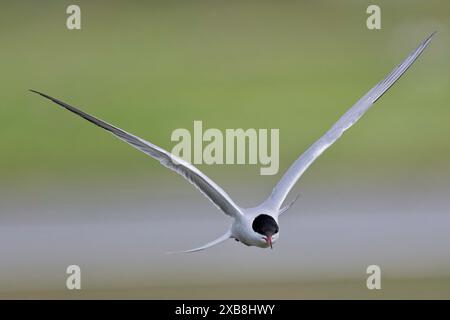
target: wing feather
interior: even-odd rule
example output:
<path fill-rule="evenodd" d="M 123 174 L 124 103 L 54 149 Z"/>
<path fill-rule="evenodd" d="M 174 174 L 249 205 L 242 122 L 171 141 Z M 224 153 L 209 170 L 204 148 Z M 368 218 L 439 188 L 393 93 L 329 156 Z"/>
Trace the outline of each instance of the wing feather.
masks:
<path fill-rule="evenodd" d="M 408 69 L 427 47 L 435 33 L 433 33 L 427 38 L 400 64 L 384 79 L 380 82 L 358 101 L 333 125 L 331 129 L 305 151 L 290 167 L 275 187 L 267 200 L 261 205 L 274 210 L 279 210 L 286 197 L 298 180 L 311 164 L 328 148 L 348 129 L 359 120 L 362 116 Z"/>
<path fill-rule="evenodd" d="M 96 125 L 110 132 L 115 136 L 129 144 L 135 148 L 154 158 L 159 161 L 162 165 L 174 171 L 182 176 L 193 185 L 214 204 L 225 213 L 231 217 L 236 218 L 242 215 L 240 208 L 234 202 L 226 192 L 213 181 L 194 166 L 180 158 L 153 144 L 95 117 L 84 112 L 64 102 L 43 93 L 33 90 L 29 90 L 52 101 L 58 105 L 70 111 Z"/>

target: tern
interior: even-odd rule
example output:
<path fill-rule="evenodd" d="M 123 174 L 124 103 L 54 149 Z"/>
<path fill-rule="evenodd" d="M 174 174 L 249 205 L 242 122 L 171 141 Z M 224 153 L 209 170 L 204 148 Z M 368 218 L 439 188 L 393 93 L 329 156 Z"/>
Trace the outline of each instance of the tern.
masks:
<path fill-rule="evenodd" d="M 147 141 L 82 111 L 62 101 L 40 92 L 33 90 L 29 90 L 46 98 L 92 123 L 108 131 L 118 138 L 157 160 L 164 166 L 176 172 L 192 184 L 215 205 L 233 220 L 231 226 L 227 232 L 215 240 L 191 250 L 179 251 L 184 253 L 200 251 L 214 246 L 231 238 L 248 246 L 254 246 L 262 248 L 271 248 L 279 237 L 279 216 L 289 209 L 299 196 L 284 206 L 282 206 L 291 190 L 302 175 L 321 154 L 341 137 L 343 133 L 359 120 L 366 111 L 399 79 L 421 54 L 429 44 L 435 32 L 427 38 L 400 64 L 385 78 L 375 86 L 359 100 L 319 139 L 310 146 L 288 169 L 274 188 L 268 198 L 258 206 L 250 208 L 239 207 L 224 190 L 212 180 L 190 163 Z"/>

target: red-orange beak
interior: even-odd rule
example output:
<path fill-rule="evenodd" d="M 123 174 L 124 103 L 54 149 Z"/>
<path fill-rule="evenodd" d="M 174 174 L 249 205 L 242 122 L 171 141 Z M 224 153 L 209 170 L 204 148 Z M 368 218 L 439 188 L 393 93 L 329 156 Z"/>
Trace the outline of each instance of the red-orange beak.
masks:
<path fill-rule="evenodd" d="M 266 241 L 270 247 L 272 249 L 273 249 L 272 242 L 272 236 L 266 236 L 265 241 L 266 239 Z"/>

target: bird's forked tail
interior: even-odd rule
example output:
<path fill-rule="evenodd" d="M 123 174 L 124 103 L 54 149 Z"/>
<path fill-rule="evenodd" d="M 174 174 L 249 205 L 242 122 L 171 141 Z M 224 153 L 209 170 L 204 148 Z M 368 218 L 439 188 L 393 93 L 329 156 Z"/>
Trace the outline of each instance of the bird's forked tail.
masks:
<path fill-rule="evenodd" d="M 173 252 L 168 252 L 168 254 L 183 253 L 190 253 L 199 251 L 212 247 L 225 241 L 231 238 L 231 232 L 229 229 L 229 231 L 220 237 L 202 246 L 192 249 L 183 251 Z"/>

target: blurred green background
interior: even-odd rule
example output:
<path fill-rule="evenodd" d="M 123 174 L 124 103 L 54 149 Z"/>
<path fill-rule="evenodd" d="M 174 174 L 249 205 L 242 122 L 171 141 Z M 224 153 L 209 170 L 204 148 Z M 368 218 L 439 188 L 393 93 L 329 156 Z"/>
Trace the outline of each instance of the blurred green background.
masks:
<path fill-rule="evenodd" d="M 379 202 L 396 193 L 406 195 L 411 187 L 415 194 L 439 195 L 428 203 L 440 203 L 440 210 L 446 212 L 450 170 L 450 45 L 450 3 L 441 1 L 377 1 L 382 13 L 382 30 L 366 29 L 366 9 L 372 1 L 3 1 L 0 14 L 1 71 L 0 110 L 0 160 L 1 218 L 5 226 L 12 221 L 22 224 L 75 221 L 74 212 L 46 215 L 47 210 L 35 208 L 51 204 L 56 212 L 59 195 L 64 198 L 61 212 L 87 200 L 120 204 L 123 195 L 149 202 L 145 208 L 150 211 L 155 197 L 149 191 L 176 194 L 184 201 L 192 196 L 198 204 L 203 200 L 182 181 L 153 161 L 91 125 L 26 90 L 35 89 L 59 98 L 169 150 L 173 147 L 170 136 L 175 128 L 192 128 L 194 120 L 202 120 L 205 128 L 280 128 L 280 173 L 274 176 L 259 176 L 259 165 L 227 166 L 198 166 L 246 207 L 264 199 L 285 169 L 310 144 L 323 134 L 351 105 L 380 80 L 431 32 L 438 31 L 431 45 L 408 72 L 377 104 L 365 117 L 315 163 L 304 177 L 303 184 L 312 186 L 309 195 L 320 202 L 325 195 L 336 195 L 351 202 L 352 194 L 344 191 L 341 182 L 351 190 L 362 190 L 363 195 Z M 71 3 L 81 6 L 82 30 L 66 30 L 66 10 Z M 326 291 L 339 292 L 320 281 L 317 297 L 327 297 Z M 168 207 L 166 214 L 176 219 L 179 208 Z M 445 285 L 438 297 L 450 297 L 450 287 Z M 111 220 L 128 220 L 120 213 L 112 213 Z M 96 213 L 79 213 L 83 218 L 95 219 Z M 347 292 L 346 297 L 361 297 L 358 290 Z M 189 233 L 179 238 L 178 247 L 189 239 Z M 27 286 L 10 290 L 20 296 Z M 76 190 L 77 202 L 69 196 Z M 130 221 L 140 221 L 137 212 Z M 110 220 L 105 212 L 102 222 Z M 151 297 L 159 297 L 156 289 Z M 205 211 L 214 211 L 205 204 Z M 294 297 L 309 297 L 302 293 Z M 440 264 L 444 271 L 449 265 Z"/>
<path fill-rule="evenodd" d="M 367 1 L 294 1 L 278 3 L 267 1 L 163 1 L 159 2 L 109 1 L 64 1 L 16 2 L 3 2 L 1 24 L 2 66 L 1 149 L 4 155 L 0 159 L 1 176 L 10 179 L 37 172 L 56 174 L 70 170 L 91 170 L 103 174 L 114 172 L 161 171 L 157 164 L 122 148 L 115 140 L 26 91 L 36 89 L 65 100 L 164 147 L 171 149 L 170 134 L 176 128 L 192 128 L 193 120 L 203 120 L 205 127 L 224 128 L 280 128 L 281 170 L 319 136 L 350 106 L 406 56 L 424 38 L 436 29 L 438 33 L 430 48 L 413 68 L 339 144 L 327 153 L 325 162 L 340 168 L 376 165 L 391 170 L 421 169 L 439 166 L 448 170 L 450 125 L 449 90 L 450 49 L 447 44 L 450 4 L 440 1 L 382 1 L 382 31 L 370 31 L 365 27 Z M 65 7 L 77 2 L 82 8 L 82 31 L 70 31 L 65 28 Z"/>

